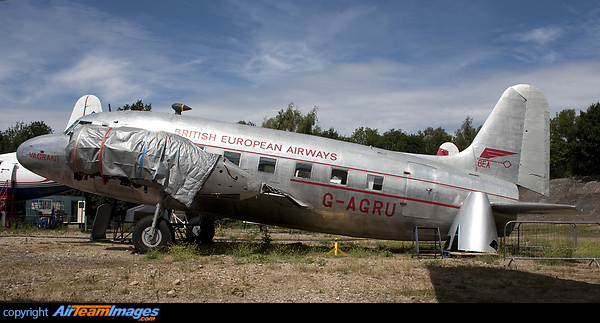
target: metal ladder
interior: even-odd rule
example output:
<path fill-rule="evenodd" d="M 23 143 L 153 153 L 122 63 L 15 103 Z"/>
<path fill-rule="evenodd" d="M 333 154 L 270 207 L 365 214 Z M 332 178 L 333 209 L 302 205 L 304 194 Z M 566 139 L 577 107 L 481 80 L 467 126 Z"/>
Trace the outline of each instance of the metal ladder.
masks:
<path fill-rule="evenodd" d="M 438 253 L 442 258 L 445 256 L 442 245 L 440 232 L 438 227 L 417 227 L 419 226 L 413 228 L 413 233 L 412 252 L 411 257 L 418 257 L 422 254 L 433 254 L 437 258 Z M 421 248 L 425 246 L 429 246 L 429 248 L 423 249 Z"/>

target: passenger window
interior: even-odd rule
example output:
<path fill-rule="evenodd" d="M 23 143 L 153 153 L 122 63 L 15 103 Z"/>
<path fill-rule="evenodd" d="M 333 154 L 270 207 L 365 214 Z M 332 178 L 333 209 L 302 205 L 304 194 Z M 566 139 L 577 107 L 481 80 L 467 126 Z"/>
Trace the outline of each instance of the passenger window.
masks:
<path fill-rule="evenodd" d="M 240 163 L 241 153 L 234 152 L 228 151 L 224 151 L 224 157 L 231 162 L 237 165 L 238 166 L 240 166 Z"/>
<path fill-rule="evenodd" d="M 259 161 L 258 170 L 259 171 L 269 173 L 275 173 L 276 161 L 276 159 L 264 157 L 260 157 Z"/>
<path fill-rule="evenodd" d="M 383 182 L 384 178 L 381 176 L 374 175 L 368 174 L 367 177 L 367 189 L 381 191 L 383 186 Z"/>
<path fill-rule="evenodd" d="M 311 179 L 312 168 L 312 164 L 298 162 L 297 161 L 294 175 L 295 177 Z"/>
<path fill-rule="evenodd" d="M 348 172 L 347 170 L 333 168 L 331 174 L 330 183 L 336 184 L 345 185 L 347 184 Z"/>

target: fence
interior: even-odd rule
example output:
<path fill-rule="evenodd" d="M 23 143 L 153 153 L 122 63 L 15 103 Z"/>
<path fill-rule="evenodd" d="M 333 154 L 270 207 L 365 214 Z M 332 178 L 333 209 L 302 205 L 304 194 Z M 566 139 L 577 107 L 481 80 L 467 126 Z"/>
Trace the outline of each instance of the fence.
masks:
<path fill-rule="evenodd" d="M 598 260 L 600 256 L 600 223 L 592 222 L 537 221 L 511 221 L 505 224 L 503 241 L 504 259 L 510 259 L 509 265 L 518 259 L 555 260 L 590 260 L 589 266 L 594 262 L 600 267 Z"/>

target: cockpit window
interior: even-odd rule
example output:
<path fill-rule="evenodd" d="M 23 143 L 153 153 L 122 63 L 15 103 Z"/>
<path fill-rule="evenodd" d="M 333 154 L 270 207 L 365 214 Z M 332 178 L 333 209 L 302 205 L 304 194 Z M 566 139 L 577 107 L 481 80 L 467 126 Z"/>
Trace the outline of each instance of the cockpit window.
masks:
<path fill-rule="evenodd" d="M 79 125 L 91 124 L 93 122 L 89 121 L 77 120 L 64 132 L 66 135 L 70 135 L 75 128 Z"/>

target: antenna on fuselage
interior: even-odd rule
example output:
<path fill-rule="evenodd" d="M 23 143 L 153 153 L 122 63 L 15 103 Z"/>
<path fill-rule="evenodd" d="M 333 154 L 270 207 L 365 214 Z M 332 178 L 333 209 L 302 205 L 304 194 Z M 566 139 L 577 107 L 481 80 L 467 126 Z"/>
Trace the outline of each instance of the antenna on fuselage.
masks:
<path fill-rule="evenodd" d="M 191 107 L 181 103 L 175 103 L 171 105 L 173 106 L 172 107 L 175 111 L 176 116 L 177 115 L 181 115 L 183 111 L 187 111 L 191 110 Z"/>

